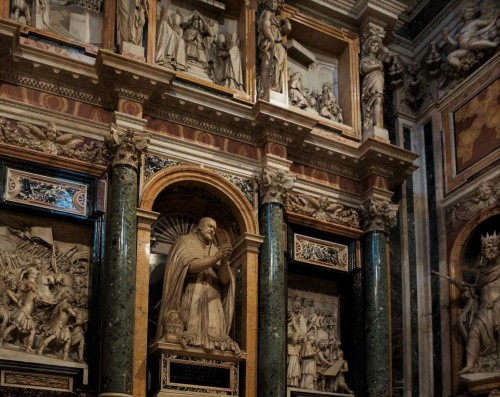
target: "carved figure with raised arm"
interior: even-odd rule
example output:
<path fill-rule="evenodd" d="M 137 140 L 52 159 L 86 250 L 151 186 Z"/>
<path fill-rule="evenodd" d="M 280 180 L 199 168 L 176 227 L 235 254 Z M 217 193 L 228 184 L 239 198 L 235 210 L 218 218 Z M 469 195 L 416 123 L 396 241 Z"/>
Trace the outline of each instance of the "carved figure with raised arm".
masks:
<path fill-rule="evenodd" d="M 184 32 L 184 38 L 186 45 L 186 52 L 188 61 L 199 63 L 204 68 L 206 68 L 208 64 L 208 51 L 205 38 L 208 34 L 208 24 L 196 10 L 186 25 L 186 28 Z"/>
<path fill-rule="evenodd" d="M 239 347 L 229 336 L 234 308 L 235 279 L 228 260 L 232 250 L 231 244 L 224 244 L 219 248 L 215 246 L 214 239 L 217 225 L 215 220 L 207 217 L 200 220 L 195 230 L 189 234 L 179 237 L 171 249 L 165 272 L 161 305 L 157 331 L 157 341 L 173 340 L 168 333 L 169 323 L 165 318 L 181 318 L 184 327 L 182 335 L 173 335 L 182 338 L 184 345 L 202 347 L 209 350 L 217 349 L 233 351 L 239 355 Z"/>
<path fill-rule="evenodd" d="M 384 91 L 384 69 L 383 62 L 389 60 L 389 50 L 382 44 L 382 40 L 376 33 L 372 33 L 365 40 L 362 47 L 362 54 L 360 62 L 360 73 L 364 78 L 362 84 L 362 95 L 361 95 L 363 114 L 363 127 L 368 130 L 373 126 L 383 128 L 382 108 Z"/>
<path fill-rule="evenodd" d="M 69 302 L 70 294 L 65 291 L 61 296 L 61 300 L 57 303 L 53 309 L 50 321 L 45 327 L 45 331 L 43 334 L 43 339 L 37 351 L 37 355 L 42 355 L 44 351 L 52 341 L 63 347 L 63 353 L 62 358 L 66 360 L 68 359 L 69 351 L 71 344 L 71 335 L 69 327 L 69 324 L 71 317 L 76 317 L 76 314 Z"/>
<path fill-rule="evenodd" d="M 458 46 L 458 48 L 449 53 L 447 57 L 448 62 L 454 67 L 459 70 L 469 68 L 467 58 L 471 52 L 497 48 L 499 44 L 500 38 L 497 33 L 492 41 L 489 35 L 496 32 L 495 26 L 498 18 L 495 14 L 490 20 L 478 19 L 480 13 L 478 5 L 475 1 L 469 1 L 461 13 L 463 21 L 463 25 L 455 35 L 451 35 L 447 27 L 443 33 L 447 41 L 454 46 Z"/>
<path fill-rule="evenodd" d="M 466 321 L 461 324 L 466 341 L 466 366 L 459 372 L 463 373 L 476 372 L 480 370 L 479 360 L 481 356 L 499 353 L 500 305 L 500 235 L 495 232 L 481 237 L 481 251 L 475 284 L 469 285 L 461 281 L 459 285 L 466 294 L 468 301 L 464 309 L 470 309 L 460 311 L 461 319 Z M 479 296 L 479 303 L 474 302 Z"/>
<path fill-rule="evenodd" d="M 283 92 L 283 78 L 286 67 L 286 58 L 287 50 L 285 44 L 285 38 L 291 31 L 291 25 L 288 19 L 281 17 L 280 13 L 284 4 L 284 0 L 260 0 L 259 3 L 263 9 L 258 22 L 258 46 L 260 50 L 260 61 L 261 63 L 259 84 L 260 92 L 259 96 L 262 98 L 268 95 L 269 91 Z"/>
<path fill-rule="evenodd" d="M 36 279 L 39 271 L 34 267 L 30 267 L 24 271 L 27 278 L 26 280 L 21 280 L 18 287 L 23 296 L 17 301 L 18 309 L 11 315 L 11 323 L 5 330 L 0 337 L 0 347 L 13 331 L 17 329 L 21 335 L 25 337 L 24 345 L 27 352 L 33 352 L 33 344 L 36 332 L 36 327 L 35 322 L 32 316 L 35 308 L 35 301 L 37 298 L 37 286 Z"/>

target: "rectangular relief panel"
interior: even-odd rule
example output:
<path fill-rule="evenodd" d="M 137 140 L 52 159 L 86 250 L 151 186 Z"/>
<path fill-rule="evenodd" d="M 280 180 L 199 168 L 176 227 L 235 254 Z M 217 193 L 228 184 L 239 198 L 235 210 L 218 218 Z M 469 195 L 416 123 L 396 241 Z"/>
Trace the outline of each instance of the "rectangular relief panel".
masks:
<path fill-rule="evenodd" d="M 298 234 L 294 234 L 294 259 L 297 261 L 323 266 L 337 270 L 345 271 L 345 272 L 349 271 L 349 247 L 345 245 Z"/>
<path fill-rule="evenodd" d="M 0 377 L 0 386 L 16 387 L 26 389 L 40 389 L 61 392 L 73 392 L 73 379 L 67 376 L 63 376 L 35 373 L 22 372 L 6 370 L 2 370 Z"/>
<path fill-rule="evenodd" d="M 63 179 L 50 177 L 10 168 L 6 168 L 7 173 L 5 191 L 5 201 L 24 204 L 83 216 L 87 216 L 87 191 L 88 187 L 86 184 L 73 182 Z"/>
<path fill-rule="evenodd" d="M 1 330 L 0 360 L 7 360 L 20 369 L 37 367 L 42 375 L 45 369 L 50 372 L 56 370 L 81 376 L 83 384 L 88 384 L 87 343 L 87 330 L 89 326 L 89 295 L 91 291 L 92 245 L 92 227 L 48 218 L 4 211 L 0 211 L 0 272 L 4 281 L 5 288 L 2 294 L 4 304 L 2 313 L 4 323 Z M 9 375 L 8 379 L 19 379 L 21 375 Z"/>

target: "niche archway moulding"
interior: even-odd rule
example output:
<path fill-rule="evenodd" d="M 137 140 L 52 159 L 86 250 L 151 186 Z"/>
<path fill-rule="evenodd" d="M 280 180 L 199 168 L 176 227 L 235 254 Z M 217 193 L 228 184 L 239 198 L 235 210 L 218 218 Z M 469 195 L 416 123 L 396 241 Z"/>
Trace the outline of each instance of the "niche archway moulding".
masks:
<path fill-rule="evenodd" d="M 135 396 L 145 396 L 146 388 L 147 338 L 149 277 L 151 227 L 159 214 L 153 211 L 153 207 L 157 198 L 163 191 L 176 185 L 183 186 L 194 186 L 206 190 L 214 195 L 224 203 L 233 214 L 242 232 L 240 237 L 234 245 L 232 258 L 233 266 L 237 267 L 241 266 L 242 272 L 242 313 L 242 348 L 247 353 L 245 369 L 245 395 L 250 396 L 256 395 L 257 347 L 257 318 L 258 296 L 257 291 L 258 279 L 258 249 L 263 240 L 258 231 L 258 221 L 254 210 L 251 204 L 239 189 L 229 181 L 214 172 L 201 167 L 189 166 L 174 166 L 158 172 L 148 178 L 140 194 L 138 216 L 135 323 L 134 344 L 134 377 L 133 390 Z"/>

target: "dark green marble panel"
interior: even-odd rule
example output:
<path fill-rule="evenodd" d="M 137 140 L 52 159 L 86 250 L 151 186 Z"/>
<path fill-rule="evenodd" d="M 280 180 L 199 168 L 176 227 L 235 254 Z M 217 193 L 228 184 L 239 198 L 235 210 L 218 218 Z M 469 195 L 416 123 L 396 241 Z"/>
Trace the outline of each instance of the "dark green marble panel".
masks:
<path fill-rule="evenodd" d="M 265 239 L 261 247 L 259 265 L 259 314 L 258 319 L 259 327 L 258 373 L 258 397 L 286 397 L 286 391 L 286 309 L 286 276 L 283 245 L 283 207 L 279 204 L 271 203 L 261 206 L 260 215 L 260 230 Z"/>
<path fill-rule="evenodd" d="M 137 173 L 133 168 L 122 165 L 114 166 L 110 187 L 106 243 L 105 241 L 104 300 L 105 304 L 102 324 L 103 330 L 101 391 L 132 394 L 133 343 L 134 329 L 136 252 L 137 232 L 136 205 L 137 187 Z"/>

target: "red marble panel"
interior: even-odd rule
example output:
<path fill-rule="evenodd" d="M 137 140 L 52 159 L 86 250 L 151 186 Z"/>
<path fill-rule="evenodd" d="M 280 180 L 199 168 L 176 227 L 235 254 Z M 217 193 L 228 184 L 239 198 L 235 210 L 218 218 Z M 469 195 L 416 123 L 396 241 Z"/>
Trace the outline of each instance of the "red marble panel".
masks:
<path fill-rule="evenodd" d="M 500 79 L 498 79 L 453 113 L 454 122 L 455 140 L 456 172 L 460 173 L 500 147 L 500 113 L 498 110 L 500 107 Z"/>
<path fill-rule="evenodd" d="M 348 192 L 357 194 L 361 194 L 361 187 L 360 183 L 352 179 L 328 172 L 303 165 L 293 164 L 291 167 L 291 171 L 299 176 L 313 181 L 322 183 L 330 186 L 339 188 Z"/>
<path fill-rule="evenodd" d="M 257 147 L 223 137 L 204 131 L 198 130 L 185 126 L 160 119 L 152 118 L 147 118 L 147 129 L 170 136 L 201 144 L 202 146 L 219 149 L 225 152 L 241 156 L 255 160 L 260 160 L 262 157 L 262 150 Z"/>
<path fill-rule="evenodd" d="M 10 84 L 4 82 L 0 82 L 0 98 L 6 98 L 46 109 L 50 109 L 59 112 L 100 122 L 107 123 L 111 123 L 113 119 L 113 112 L 98 106 L 70 99 L 60 96 Z"/>

